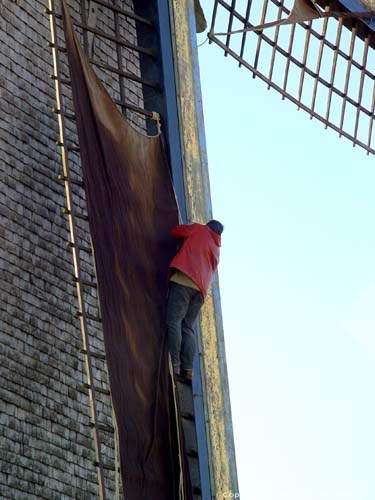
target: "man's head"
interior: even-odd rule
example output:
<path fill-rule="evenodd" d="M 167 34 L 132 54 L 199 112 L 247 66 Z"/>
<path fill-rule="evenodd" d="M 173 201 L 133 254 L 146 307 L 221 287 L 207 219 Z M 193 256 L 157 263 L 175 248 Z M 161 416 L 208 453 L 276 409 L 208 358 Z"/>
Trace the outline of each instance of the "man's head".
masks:
<path fill-rule="evenodd" d="M 217 234 L 221 235 L 224 229 L 224 226 L 219 221 L 215 220 L 210 220 L 206 225 Z"/>

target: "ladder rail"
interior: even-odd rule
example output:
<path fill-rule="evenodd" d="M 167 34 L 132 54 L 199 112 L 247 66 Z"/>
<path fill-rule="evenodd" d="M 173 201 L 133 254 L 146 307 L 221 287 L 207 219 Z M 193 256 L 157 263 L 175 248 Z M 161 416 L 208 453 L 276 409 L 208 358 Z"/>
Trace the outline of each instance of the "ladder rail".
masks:
<path fill-rule="evenodd" d="M 54 0 L 48 0 L 49 4 L 49 8 L 48 12 L 50 21 L 51 41 L 51 45 L 53 60 L 55 87 L 57 108 L 59 111 L 57 115 L 59 126 L 59 137 L 61 149 L 61 155 L 64 177 L 65 190 L 71 240 L 71 247 L 74 266 L 75 280 L 80 313 L 80 323 L 85 360 L 85 364 L 91 417 L 93 423 L 92 430 L 94 440 L 95 454 L 95 464 L 97 468 L 100 500 L 106 500 L 105 481 L 104 469 L 101 450 L 101 442 L 98 423 L 98 414 L 92 364 L 90 354 L 89 336 L 83 289 L 83 284 L 80 260 L 80 247 L 77 240 L 77 234 L 75 220 L 75 212 L 70 171 L 68 159 L 68 151 L 66 137 L 65 119 L 62 90 L 62 83 L 60 75 L 60 68 L 59 49 L 57 33 L 56 13 Z"/>

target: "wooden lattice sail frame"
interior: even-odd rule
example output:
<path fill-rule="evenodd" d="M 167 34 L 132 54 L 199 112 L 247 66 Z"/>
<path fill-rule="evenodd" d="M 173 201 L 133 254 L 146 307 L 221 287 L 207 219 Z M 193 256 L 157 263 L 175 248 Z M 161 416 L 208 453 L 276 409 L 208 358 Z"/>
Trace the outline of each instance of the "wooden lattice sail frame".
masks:
<path fill-rule="evenodd" d="M 375 48 L 374 21 L 368 11 L 373 7 L 370 0 L 363 0 L 362 4 L 349 0 L 341 2 L 318 2 L 324 17 L 303 22 L 249 31 L 255 27 L 286 18 L 293 7 L 293 0 L 264 0 L 258 3 L 253 0 L 233 0 L 229 3 L 223 0 L 215 0 L 213 10 L 209 38 L 237 61 L 252 72 L 254 78 L 258 77 L 286 98 L 318 120 L 352 142 L 370 153 L 375 153 L 373 133 L 375 102 Z M 359 11 L 362 15 L 352 15 L 351 11 Z"/>

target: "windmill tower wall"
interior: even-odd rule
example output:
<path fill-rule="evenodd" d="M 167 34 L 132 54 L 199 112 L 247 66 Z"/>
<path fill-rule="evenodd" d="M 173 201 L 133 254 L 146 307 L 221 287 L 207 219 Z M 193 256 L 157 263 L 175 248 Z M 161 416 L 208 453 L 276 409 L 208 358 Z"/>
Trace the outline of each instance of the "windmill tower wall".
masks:
<path fill-rule="evenodd" d="M 64 184 L 56 179 L 61 172 L 61 149 L 54 143 L 58 138 L 58 122 L 50 108 L 56 105 L 54 83 L 48 76 L 53 72 L 51 50 L 47 43 L 50 38 L 49 16 L 43 11 L 48 5 L 47 0 L 25 0 L 0 2 L 0 158 L 0 246 L 1 250 L 0 353 L 1 380 L 0 389 L 0 499 L 98 499 L 98 482 L 94 459 L 94 445 L 89 425 L 90 415 L 87 391 L 81 386 L 86 380 L 79 320 L 74 314 L 78 306 L 75 286 L 71 281 L 73 270 L 72 252 L 66 245 L 69 240 L 69 225 L 60 210 L 66 206 Z M 109 64 L 115 61 L 117 55 L 112 43 L 95 40 L 95 53 Z M 125 96 L 130 104 L 142 106 L 142 90 L 139 84 L 128 82 Z M 114 19 L 103 11 L 98 15 L 97 28 L 113 35 Z M 107 462 L 114 463 L 114 444 L 112 435 L 103 435 L 103 451 Z M 97 360 L 95 373 L 96 385 L 107 389 L 107 374 L 102 361 Z M 111 407 L 104 398 L 98 405 L 99 420 L 105 424 L 112 421 Z M 103 352 L 102 331 L 93 322 L 90 327 L 93 348 Z M 122 36 L 134 44 L 136 36 L 134 23 L 125 22 L 120 27 Z M 101 72 L 106 84 L 115 98 L 120 95 L 118 79 Z M 135 54 L 122 50 L 123 63 L 137 73 L 139 64 Z M 88 2 L 69 1 L 73 17 L 81 21 L 81 5 Z M 109 498 L 114 498 L 114 471 L 106 471 Z M 91 314 L 97 314 L 96 290 L 92 290 L 87 300 Z M 76 205 L 84 210 L 84 191 L 77 186 L 75 190 Z M 88 279 L 95 274 L 89 256 L 82 264 Z M 72 156 L 73 174 L 80 179 L 79 158 Z M 89 243 L 87 228 L 82 223 L 81 238 Z M 129 116 L 140 128 L 145 125 L 135 114 Z M 72 123 L 68 125 L 68 137 L 75 138 L 75 129 Z M 132 9 L 132 1 L 122 2 L 123 8 Z M 67 94 L 66 105 L 71 104 Z"/>

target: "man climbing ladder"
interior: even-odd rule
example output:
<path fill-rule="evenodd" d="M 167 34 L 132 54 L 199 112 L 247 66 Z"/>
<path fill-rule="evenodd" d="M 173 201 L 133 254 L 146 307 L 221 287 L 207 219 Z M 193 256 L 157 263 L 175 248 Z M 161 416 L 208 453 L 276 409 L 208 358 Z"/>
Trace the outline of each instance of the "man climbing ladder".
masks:
<path fill-rule="evenodd" d="M 166 318 L 167 334 L 167 344 L 171 357 L 174 373 L 187 381 L 191 381 L 193 377 L 193 363 L 195 351 L 195 339 L 193 327 L 194 322 L 203 304 L 219 261 L 221 238 L 224 226 L 216 220 L 212 220 L 205 225 L 196 223 L 189 225 L 178 225 L 173 228 L 172 235 L 179 243 L 179 251 L 169 264 L 169 288 Z"/>

